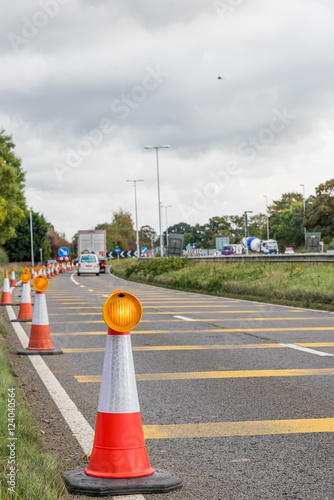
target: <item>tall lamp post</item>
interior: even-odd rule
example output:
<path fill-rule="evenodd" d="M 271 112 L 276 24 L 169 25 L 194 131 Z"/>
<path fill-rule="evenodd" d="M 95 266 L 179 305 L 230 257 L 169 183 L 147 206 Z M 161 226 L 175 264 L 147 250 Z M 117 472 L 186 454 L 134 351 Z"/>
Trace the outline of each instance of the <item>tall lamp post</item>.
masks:
<path fill-rule="evenodd" d="M 161 206 L 161 208 L 165 208 L 166 227 L 166 248 L 168 248 L 168 228 L 167 213 L 167 209 L 173 207 L 170 205 L 166 206 Z"/>
<path fill-rule="evenodd" d="M 305 186 L 304 184 L 300 184 L 301 187 L 303 187 L 303 210 L 305 216 Z M 304 233 L 305 247 L 305 251 L 306 249 L 306 227 L 304 227 Z"/>
<path fill-rule="evenodd" d="M 140 256 L 139 245 L 139 238 L 138 221 L 137 204 L 136 185 L 137 182 L 143 182 L 143 180 L 141 179 L 138 179 L 134 180 L 128 180 L 125 182 L 133 182 L 134 184 L 135 202 L 135 210 L 136 228 L 136 238 L 137 254 L 137 258 L 141 257 Z"/>
<path fill-rule="evenodd" d="M 266 199 L 266 217 L 267 233 L 267 240 L 269 240 L 269 226 L 268 209 L 268 199 L 267 195 L 264 195 L 264 196 Z"/>
<path fill-rule="evenodd" d="M 160 242 L 160 252 L 161 258 L 163 255 L 163 238 L 161 224 L 161 212 L 160 191 L 159 170 L 158 150 L 161 149 L 166 148 L 166 149 L 171 147 L 168 145 L 163 145 L 161 146 L 145 146 L 144 150 L 145 149 L 155 149 L 156 151 L 157 172 L 157 178 L 158 194 L 158 198 L 159 218 L 159 222 Z"/>
<path fill-rule="evenodd" d="M 253 211 L 246 211 L 244 212 L 245 224 L 245 255 L 248 256 L 248 248 L 247 244 L 248 230 L 248 225 L 247 214 L 249 213 L 253 213 Z"/>
<path fill-rule="evenodd" d="M 34 267 L 34 255 L 33 238 L 33 232 L 32 215 L 32 208 L 30 208 L 30 227 L 31 245 L 31 253 L 32 267 Z"/>

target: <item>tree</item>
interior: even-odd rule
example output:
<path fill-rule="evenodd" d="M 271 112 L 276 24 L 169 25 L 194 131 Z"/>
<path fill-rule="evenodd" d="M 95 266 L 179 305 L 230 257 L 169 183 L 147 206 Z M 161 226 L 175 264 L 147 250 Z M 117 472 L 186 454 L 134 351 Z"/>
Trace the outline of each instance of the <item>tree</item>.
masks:
<path fill-rule="evenodd" d="M 4 243 L 11 238 L 15 237 L 15 228 L 27 214 L 27 209 L 23 190 L 24 190 L 25 175 L 21 168 L 21 161 L 14 153 L 15 146 L 12 140 L 11 136 L 5 135 L 5 131 L 1 129 L 0 134 L 0 244 Z"/>
<path fill-rule="evenodd" d="M 69 248 L 70 247 L 70 243 L 66 240 L 65 235 L 65 234 L 56 232 L 53 227 L 54 226 L 50 225 L 47 233 L 47 237 L 50 245 L 50 256 L 54 259 L 56 259 L 58 255 L 58 249 L 64 246 Z"/>
<path fill-rule="evenodd" d="M 270 233 L 272 233 L 272 227 L 280 225 L 280 216 L 284 210 L 289 209 L 293 204 L 298 203 L 303 203 L 303 198 L 302 194 L 295 192 L 290 193 L 284 193 L 279 200 L 274 200 L 272 204 L 268 207 L 269 221 Z"/>
<path fill-rule="evenodd" d="M 266 239 L 267 237 L 267 227 L 266 220 L 267 222 L 266 215 L 264 214 L 256 214 L 249 218 L 248 228 L 248 232 L 249 236 L 253 236 L 257 237 L 261 239 Z"/>
<path fill-rule="evenodd" d="M 147 225 L 140 227 L 139 234 L 139 238 L 140 246 L 145 246 L 150 249 L 152 240 L 153 240 L 153 244 L 158 242 L 158 236 L 154 229 L 148 225 Z"/>
<path fill-rule="evenodd" d="M 304 219 L 304 225 L 309 230 L 320 232 L 325 243 L 330 243 L 334 235 L 334 178 L 326 182 L 319 185 L 316 189 L 316 196 L 309 197 L 306 204 L 306 211 Z"/>
<path fill-rule="evenodd" d="M 5 243 L 4 248 L 11 262 L 20 262 L 31 261 L 31 247 L 30 224 L 30 216 L 26 216 L 16 228 L 16 236 L 10 239 Z M 32 211 L 33 240 L 34 252 L 34 258 L 37 262 L 40 258 L 39 248 L 43 248 L 43 260 L 46 260 L 50 258 L 51 246 L 48 240 L 47 235 L 49 225 L 44 216 Z"/>
<path fill-rule="evenodd" d="M 105 229 L 107 236 L 107 251 L 114 251 L 117 245 L 123 250 L 127 251 L 136 249 L 136 236 L 132 221 L 131 214 L 120 209 L 118 212 L 114 212 L 112 222 L 110 223 L 99 224 L 95 229 Z"/>
<path fill-rule="evenodd" d="M 304 243 L 303 220 L 303 204 L 297 202 L 291 204 L 289 208 L 283 210 L 279 217 L 279 223 L 272 226 L 272 237 L 277 240 L 281 252 L 287 246 L 299 247 Z"/>

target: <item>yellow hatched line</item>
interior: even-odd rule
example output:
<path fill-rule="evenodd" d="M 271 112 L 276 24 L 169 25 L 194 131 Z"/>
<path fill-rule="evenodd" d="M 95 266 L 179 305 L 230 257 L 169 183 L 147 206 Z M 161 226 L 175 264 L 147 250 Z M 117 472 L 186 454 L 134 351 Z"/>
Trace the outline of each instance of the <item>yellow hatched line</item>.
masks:
<path fill-rule="evenodd" d="M 317 419 L 304 419 L 282 420 L 255 421 L 233 422 L 219 422 L 207 423 L 168 425 L 143 425 L 145 439 L 169 439 L 215 437 L 248 436 L 286 434 L 294 434 L 334 432 L 334 418 L 321 418 Z"/>
<path fill-rule="evenodd" d="M 196 307 L 196 308 L 203 307 L 207 308 L 216 307 L 229 307 L 219 304 L 212 304 L 214 305 L 205 304 L 204 306 L 202 302 L 198 304 L 195 303 L 195 304 L 193 307 L 192 305 L 188 306 L 184 306 L 183 304 L 177 305 L 172 304 L 166 305 L 159 305 L 145 306 L 144 304 L 143 308 L 149 308 L 151 309 L 156 308 L 160 309 L 161 308 L 169 308 L 172 306 L 171 305 L 176 308 L 179 307 L 191 308 Z M 192 302 L 193 303 L 194 305 L 194 302 Z"/>
<path fill-rule="evenodd" d="M 293 369 L 271 370 L 262 370 L 222 371 L 194 372 L 161 373 L 136 374 L 136 379 L 139 381 L 152 381 L 175 380 L 189 380 L 212 379 L 246 378 L 279 377 L 304 376 L 317 376 L 334 375 L 334 368 L 320 369 Z M 91 376 L 80 375 L 75 377 L 79 383 L 101 382 L 101 375 Z"/>
<path fill-rule="evenodd" d="M 193 330 L 159 330 L 135 330 L 131 331 L 131 334 L 172 334 L 195 333 L 223 333 L 256 332 L 268 332 L 303 331 L 333 331 L 334 327 L 291 327 L 289 328 L 269 328 L 247 329 L 238 328 L 234 329 L 207 329 L 201 330 L 197 329 Z M 102 323 L 106 323 L 102 320 L 83 321 L 77 320 L 79 321 L 70 321 L 52 322 L 53 324 L 70 323 L 83 324 Z M 57 333 L 51 334 L 56 336 L 69 335 L 88 335 L 86 334 L 97 335 L 102 334 L 102 332 L 89 332 L 91 333 L 83 332 L 73 332 L 68 334 L 62 333 Z M 31 322 L 26 323 L 31 325 Z"/>
<path fill-rule="evenodd" d="M 222 350 L 245 349 L 260 349 L 287 348 L 287 346 L 279 344 L 241 344 L 239 345 L 197 345 L 153 346 L 136 346 L 132 348 L 133 351 L 140 352 L 161 351 L 206 350 Z M 98 347 L 99 348 L 63 348 L 64 353 L 79 353 L 100 352 L 104 352 L 106 349 Z M 326 347 L 334 347 L 334 342 L 324 342 L 322 343 L 296 343 L 296 345 L 303 347 L 311 347 L 315 348 Z"/>

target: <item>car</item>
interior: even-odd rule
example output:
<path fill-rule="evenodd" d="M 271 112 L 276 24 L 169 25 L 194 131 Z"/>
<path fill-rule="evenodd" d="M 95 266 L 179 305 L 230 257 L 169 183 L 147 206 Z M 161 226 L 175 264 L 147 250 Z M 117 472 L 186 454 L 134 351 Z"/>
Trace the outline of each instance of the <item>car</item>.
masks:
<path fill-rule="evenodd" d="M 99 277 L 99 263 L 97 255 L 93 253 L 85 253 L 80 255 L 77 270 L 77 275 L 79 276 L 82 274 L 95 274 Z"/>

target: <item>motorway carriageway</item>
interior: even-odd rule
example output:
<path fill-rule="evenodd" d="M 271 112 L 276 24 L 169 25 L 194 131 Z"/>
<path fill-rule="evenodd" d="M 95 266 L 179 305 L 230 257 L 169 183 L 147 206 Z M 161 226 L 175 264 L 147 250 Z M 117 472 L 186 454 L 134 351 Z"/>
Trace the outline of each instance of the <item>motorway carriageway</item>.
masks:
<path fill-rule="evenodd" d="M 163 495 L 148 495 L 153 500 L 165 498 L 201 500 L 230 499 L 246 500 L 294 498 L 305 500 L 328 500 L 334 498 L 333 475 L 333 437 L 334 315 L 330 313 L 176 291 L 128 282 L 107 274 L 98 276 L 77 276 L 71 272 L 52 279 L 46 292 L 53 346 L 64 349 L 64 356 L 42 357 L 44 361 L 76 406 L 86 422 L 86 447 L 90 448 L 96 416 L 107 328 L 102 317 L 102 304 L 115 288 L 135 294 L 143 305 L 143 318 L 131 334 L 139 398 L 148 453 L 152 467 L 168 469 L 183 478 L 183 490 Z M 25 332 L 29 335 L 30 325 L 24 325 Z"/>

